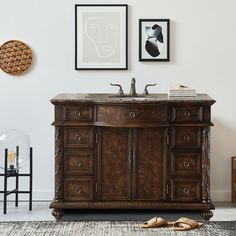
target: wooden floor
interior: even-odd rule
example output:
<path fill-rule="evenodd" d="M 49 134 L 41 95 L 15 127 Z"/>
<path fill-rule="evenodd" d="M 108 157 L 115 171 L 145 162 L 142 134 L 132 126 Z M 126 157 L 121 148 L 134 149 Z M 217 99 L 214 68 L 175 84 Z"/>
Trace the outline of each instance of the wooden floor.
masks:
<path fill-rule="evenodd" d="M 174 211 L 124 211 L 89 211 L 85 211 L 75 212 L 67 212 L 61 220 L 137 220 L 144 221 L 149 219 L 155 216 L 160 216 L 167 220 L 175 220 L 182 216 L 189 217 L 195 219 L 201 219 L 200 214 L 195 212 L 190 212 L 182 211 L 184 212 Z M 0 221 L 50 221 L 55 220 L 51 215 L 51 210 L 49 207 L 50 202 L 33 202 L 33 210 L 31 211 L 28 210 L 28 204 L 24 202 L 20 202 L 18 208 L 15 207 L 13 202 L 9 202 L 8 205 L 7 214 L 3 214 L 3 202 L 0 202 Z M 215 202 L 216 208 L 213 212 L 214 214 L 210 221 L 236 221 L 236 205 L 229 202 Z"/>

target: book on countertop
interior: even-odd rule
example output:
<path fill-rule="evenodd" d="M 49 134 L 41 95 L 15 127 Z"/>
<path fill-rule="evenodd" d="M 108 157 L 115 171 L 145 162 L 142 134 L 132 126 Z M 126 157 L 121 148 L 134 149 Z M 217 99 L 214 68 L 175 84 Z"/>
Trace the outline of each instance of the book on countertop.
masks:
<path fill-rule="evenodd" d="M 196 97 L 196 90 L 183 85 L 182 85 L 179 84 L 172 88 L 169 88 L 168 92 L 168 96 L 173 97 Z"/>

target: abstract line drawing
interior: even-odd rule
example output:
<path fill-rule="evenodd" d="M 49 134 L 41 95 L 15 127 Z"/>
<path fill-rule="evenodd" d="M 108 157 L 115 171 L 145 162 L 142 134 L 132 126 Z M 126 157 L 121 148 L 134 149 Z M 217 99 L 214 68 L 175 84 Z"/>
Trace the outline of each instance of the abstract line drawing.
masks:
<path fill-rule="evenodd" d="M 128 70 L 128 4 L 76 4 L 75 7 L 75 70 Z"/>
<path fill-rule="evenodd" d="M 140 19 L 139 22 L 139 61 L 169 61 L 169 19 Z"/>
<path fill-rule="evenodd" d="M 96 50 L 97 56 L 101 58 L 108 58 L 112 56 L 115 52 L 117 48 L 118 40 L 118 29 L 119 29 L 118 25 L 114 24 L 110 24 L 107 22 L 105 17 L 90 17 L 85 23 L 85 33 L 87 37 L 93 44 Z"/>

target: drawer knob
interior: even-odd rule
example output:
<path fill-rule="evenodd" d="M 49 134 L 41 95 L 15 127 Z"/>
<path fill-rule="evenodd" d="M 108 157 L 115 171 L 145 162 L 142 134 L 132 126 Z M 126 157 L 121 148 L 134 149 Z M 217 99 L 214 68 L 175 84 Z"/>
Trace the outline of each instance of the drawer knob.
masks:
<path fill-rule="evenodd" d="M 80 141 L 82 137 L 80 136 L 82 135 L 79 134 L 75 135 L 75 140 L 76 140 Z"/>
<path fill-rule="evenodd" d="M 80 187 L 76 187 L 75 190 L 76 193 L 81 193 L 81 188 Z"/>
<path fill-rule="evenodd" d="M 188 135 L 184 135 L 183 137 L 184 141 L 189 142 L 190 140 L 190 136 Z"/>
<path fill-rule="evenodd" d="M 186 194 L 186 195 L 190 193 L 190 189 L 186 187 L 186 188 L 183 189 L 184 194 Z"/>
<path fill-rule="evenodd" d="M 136 115 L 135 112 L 130 112 L 129 115 L 129 117 L 133 119 L 133 117 L 134 119 Z"/>
<path fill-rule="evenodd" d="M 80 111 L 78 111 L 75 113 L 77 117 L 80 117 L 81 115 Z"/>
<path fill-rule="evenodd" d="M 81 161 L 77 160 L 76 159 L 75 164 L 78 168 L 79 167 L 82 165 Z"/>
<path fill-rule="evenodd" d="M 189 111 L 185 111 L 184 114 L 185 117 L 190 117 L 191 116 L 191 112 Z"/>
<path fill-rule="evenodd" d="M 184 167 L 187 168 L 190 166 L 190 162 L 186 161 L 184 163 Z"/>

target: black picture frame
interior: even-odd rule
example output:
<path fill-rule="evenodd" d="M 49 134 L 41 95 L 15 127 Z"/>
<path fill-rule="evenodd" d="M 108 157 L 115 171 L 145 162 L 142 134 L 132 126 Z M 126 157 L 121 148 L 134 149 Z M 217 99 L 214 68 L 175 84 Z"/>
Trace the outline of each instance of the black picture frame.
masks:
<path fill-rule="evenodd" d="M 75 70 L 128 70 L 128 4 L 76 4 L 75 7 Z M 100 33 L 93 34 L 87 33 L 92 32 L 94 26 L 100 28 L 102 28 L 98 26 L 100 20 L 106 20 L 103 15 L 107 15 L 108 19 L 110 19 L 109 23 L 109 27 L 115 26 L 112 31 L 110 29 L 111 34 L 120 34 L 113 37 L 113 38 L 117 36 L 119 41 L 111 42 L 117 46 L 111 45 L 115 48 L 115 54 L 108 54 L 108 51 L 113 47 L 106 46 L 100 48 L 100 42 L 96 42 L 96 40 L 92 38 L 90 44 L 92 47 L 88 46 L 89 45 L 83 45 L 83 40 L 87 44 L 89 40 L 85 40 L 81 39 L 82 36 L 86 31 L 86 36 L 90 37 L 90 36 L 99 38 L 101 36 L 93 36 Z M 86 26 L 84 22 L 79 21 L 80 15 L 84 10 L 85 13 L 87 8 L 87 16 L 89 20 L 86 21 Z M 118 15 L 115 10 L 120 11 L 120 22 L 124 22 L 122 24 L 116 25 L 117 21 L 114 24 L 110 21 L 114 21 Z M 104 54 L 98 50 L 103 50 L 104 47 L 107 56 L 111 55 L 110 59 L 107 57 L 107 63 Z M 95 14 L 90 13 L 97 10 L 97 23 Z M 103 12 L 109 12 L 109 8 L 111 10 L 110 14 L 108 13 L 101 13 L 102 9 L 106 10 Z M 83 58 L 87 57 L 85 62 L 80 58 L 84 57 Z M 118 30 L 114 33 L 115 30 L 120 28 L 121 26 L 120 31 Z M 89 25 L 88 22 L 92 22 L 94 23 Z M 84 48 L 86 48 L 86 53 L 84 53 Z M 91 63 L 89 65 L 89 59 L 91 59 Z M 87 25 L 88 27 L 87 31 L 85 29 Z M 116 62 L 119 57 L 120 61 Z M 97 49 L 93 50 L 93 46 Z M 96 52 L 98 54 L 95 56 Z M 99 61 L 100 58 L 102 62 Z M 88 15 L 91 14 L 91 17 Z M 117 48 L 119 48 L 119 52 Z M 83 17 L 84 19 L 84 12 Z"/>
<path fill-rule="evenodd" d="M 168 19 L 139 19 L 139 61 L 170 61 L 170 20 Z M 162 51 L 159 50 L 158 43 L 162 49 Z"/>

